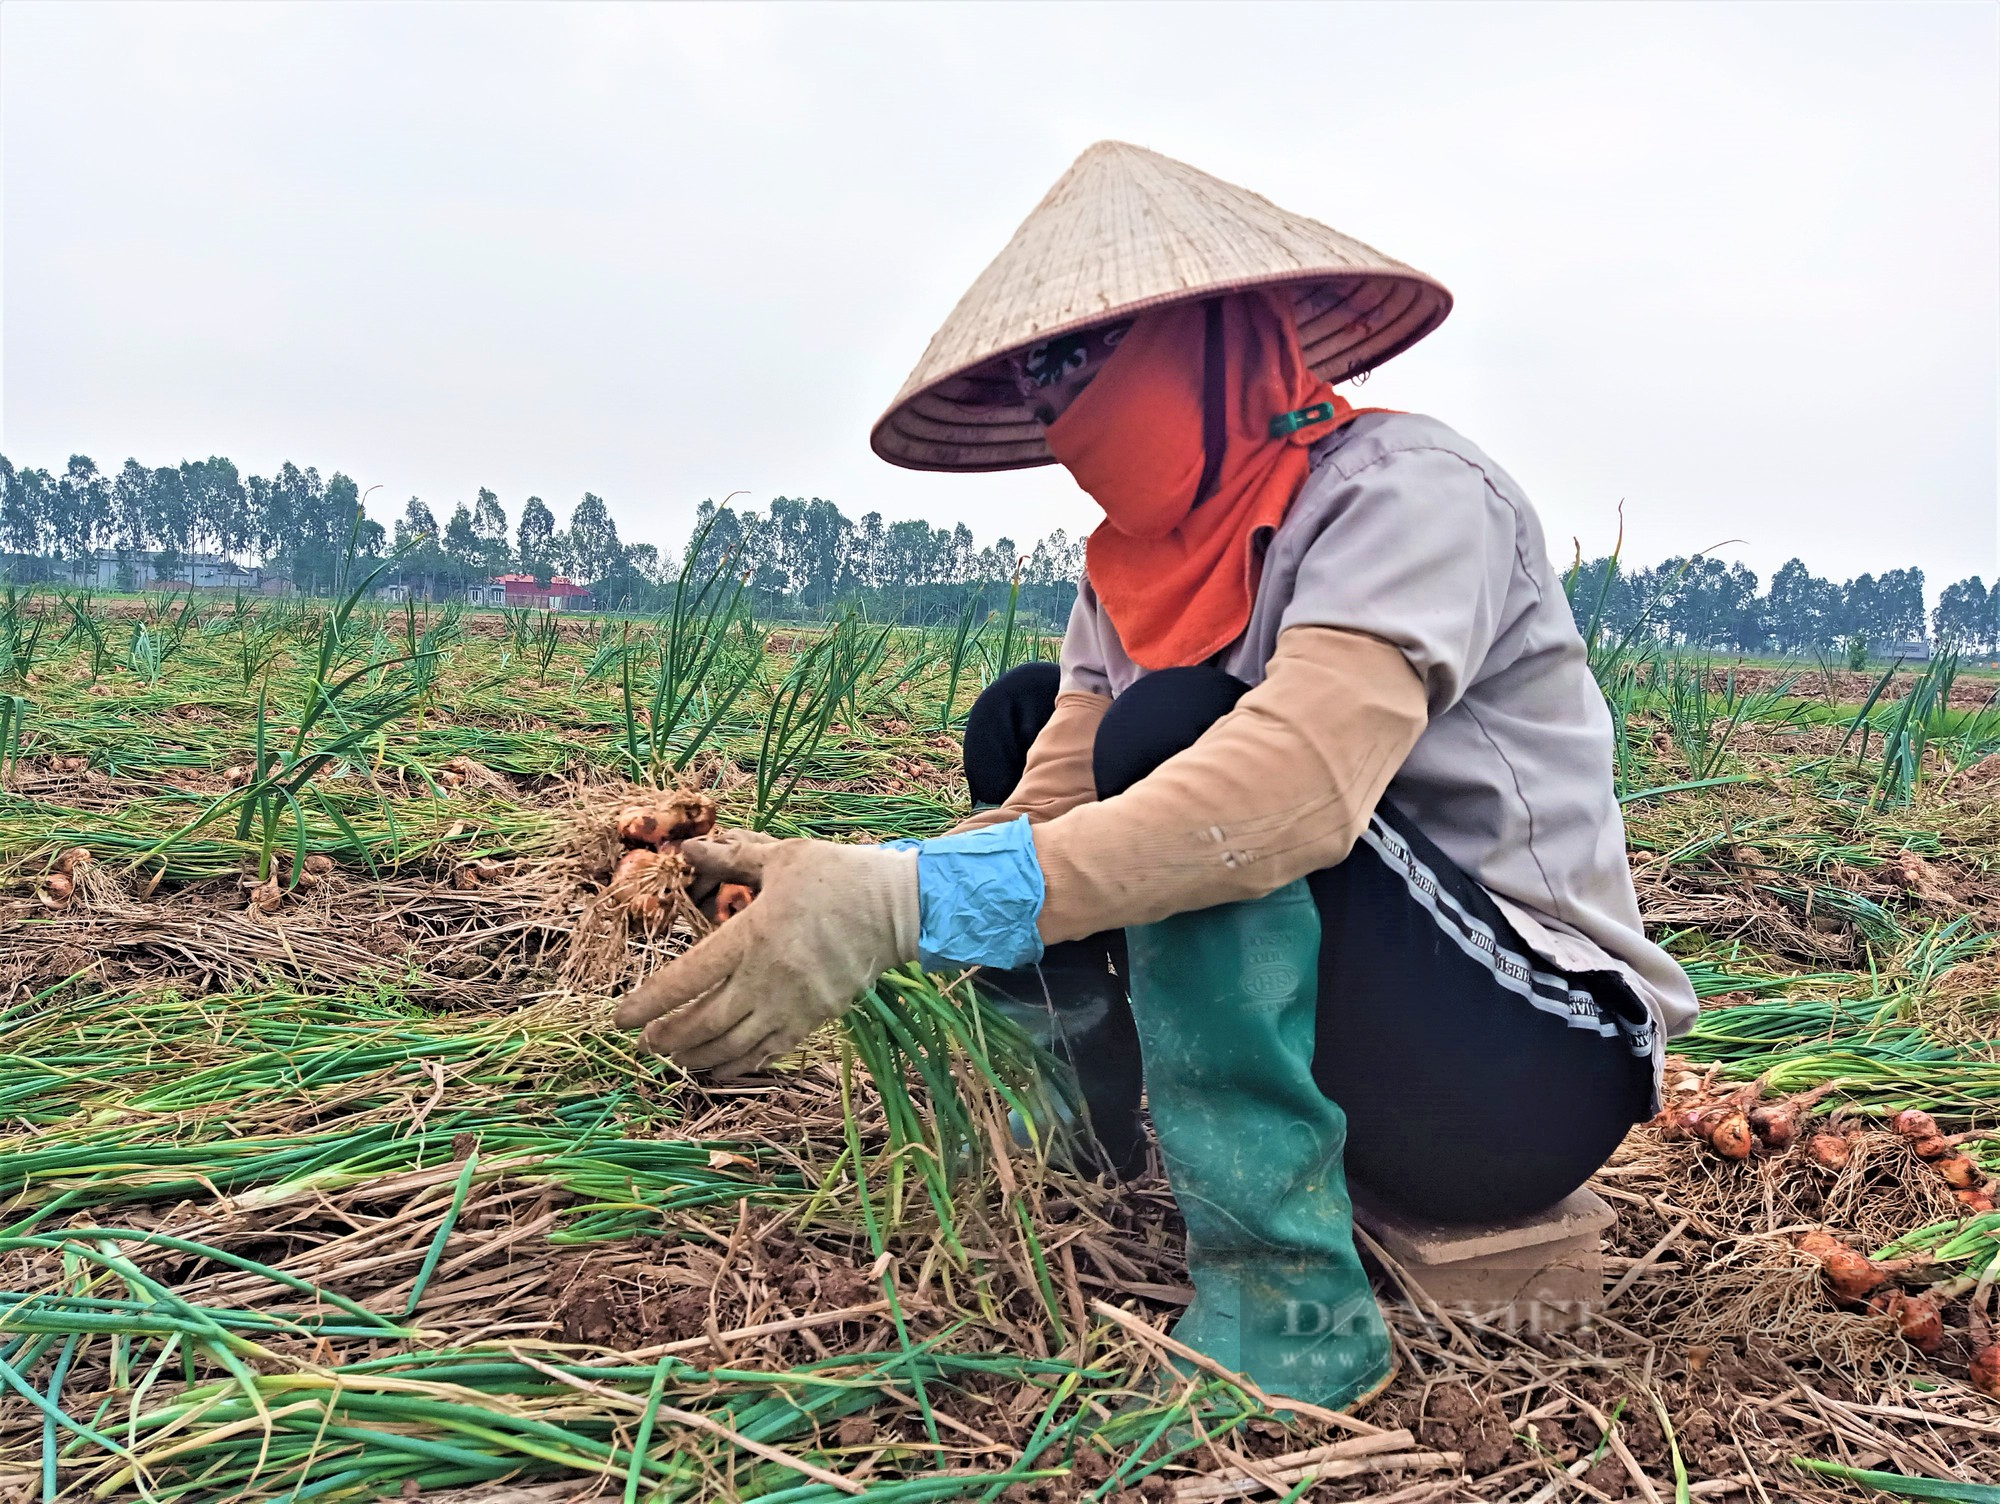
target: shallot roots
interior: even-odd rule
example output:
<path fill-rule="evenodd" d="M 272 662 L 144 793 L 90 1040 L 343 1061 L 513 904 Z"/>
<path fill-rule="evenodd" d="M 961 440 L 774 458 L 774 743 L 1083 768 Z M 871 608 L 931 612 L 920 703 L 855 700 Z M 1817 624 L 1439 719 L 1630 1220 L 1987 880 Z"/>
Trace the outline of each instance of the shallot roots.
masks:
<path fill-rule="evenodd" d="M 1936 1171 L 1967 1211 L 1977 1214 L 1995 1210 L 1997 1183 L 1986 1176 L 1983 1167 L 1969 1156 L 1955 1151 L 1964 1143 L 1989 1136 L 1981 1133 L 1942 1134 L 1934 1116 L 1914 1108 L 1899 1112 L 1892 1121 L 1892 1128 L 1909 1142 L 1915 1156 Z"/>
<path fill-rule="evenodd" d="M 616 818 L 616 832 L 626 849 L 615 866 L 607 889 L 615 905 L 639 926 L 652 930 L 666 923 L 685 902 L 694 871 L 679 849 L 685 841 L 707 835 L 715 826 L 718 811 L 713 797 L 697 791 L 681 790 L 622 808 Z M 750 900 L 749 889 L 725 883 L 715 896 L 718 922 L 741 910 Z"/>

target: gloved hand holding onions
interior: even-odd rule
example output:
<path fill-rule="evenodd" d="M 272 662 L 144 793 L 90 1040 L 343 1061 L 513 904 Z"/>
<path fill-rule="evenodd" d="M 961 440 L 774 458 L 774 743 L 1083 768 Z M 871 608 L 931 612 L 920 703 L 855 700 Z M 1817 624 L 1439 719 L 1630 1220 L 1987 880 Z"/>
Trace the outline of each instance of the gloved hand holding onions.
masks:
<path fill-rule="evenodd" d="M 1317 223 L 1154 153 L 1104 142 L 1080 157 L 953 312 L 871 436 L 879 456 L 912 469 L 976 471 L 1060 462 L 1101 510 L 1058 664 L 1025 664 L 995 679 L 968 714 L 963 758 L 976 814 L 949 835 L 882 848 L 724 833 L 681 846 L 698 884 L 747 884 L 757 900 L 625 999 L 618 1022 L 688 1068 L 732 1078 L 793 1047 L 892 965 L 981 966 L 982 992 L 1073 1068 L 1108 1174 L 1143 1163 L 1142 1089 L 1186 1227 L 1194 1298 L 1174 1335 L 1274 1392 L 1332 1408 L 1359 1404 L 1389 1381 L 1391 1345 L 1352 1240 L 1349 1179 L 1389 1210 L 1467 1224 L 1539 1212 L 1584 1183 L 1632 1125 L 1658 1111 L 1663 1040 L 1690 1027 L 1696 1008 L 1686 976 L 1644 934 L 1624 854 L 1610 723 L 1531 506 L 1504 470 L 1430 417 L 1350 405 L 1332 385 L 1371 371 L 1439 326 L 1451 301 L 1437 281 Z"/>
<path fill-rule="evenodd" d="M 914 853 L 812 840 L 776 840 L 751 831 L 731 830 L 681 846 L 682 855 L 694 868 L 694 895 L 740 883 L 757 900 L 622 1000 L 616 1019 L 621 1028 L 642 1030 L 644 1048 L 729 1080 L 798 1045 L 815 1028 L 839 1016 L 880 973 L 916 958 L 918 901 Z"/>

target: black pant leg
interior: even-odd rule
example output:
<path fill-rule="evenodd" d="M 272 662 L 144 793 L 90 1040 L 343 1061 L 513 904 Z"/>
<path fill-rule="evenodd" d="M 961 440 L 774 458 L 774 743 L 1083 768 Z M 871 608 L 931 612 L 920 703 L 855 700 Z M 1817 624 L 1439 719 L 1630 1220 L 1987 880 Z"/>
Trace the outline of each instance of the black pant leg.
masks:
<path fill-rule="evenodd" d="M 1247 692 L 1249 685 L 1220 670 L 1206 665 L 1166 669 L 1143 677 L 1113 701 L 1101 722 L 1093 751 L 1093 773 L 1099 799 L 1109 799 L 1130 788 L 1173 756 L 1188 749 Z"/>
<path fill-rule="evenodd" d="M 1112 930 L 1047 947 L 1039 963 L 1018 969 L 982 969 L 978 984 L 987 997 L 1054 1055 L 1071 1065 L 1097 1140 L 1097 1152 L 1085 1163 L 1123 1178 L 1138 1172 L 1146 1160 L 1139 1112 L 1142 1088 L 1140 1047 L 1127 993 L 1128 961 L 1124 930 Z M 1031 745 L 1052 714 L 1060 677 L 1054 664 L 1023 664 L 997 679 L 977 699 L 968 716 L 964 755 L 968 785 L 977 804 L 1002 805 L 1019 784 Z"/>
<path fill-rule="evenodd" d="M 1485 1221 L 1539 1211 L 1577 1188 L 1608 1158 L 1632 1123 L 1649 1115 L 1652 1084 L 1645 1011 L 1614 975 L 1567 978 L 1533 955 L 1487 894 L 1386 801 L 1346 861 L 1309 878 L 1323 920 L 1316 1080 L 1348 1116 L 1348 1171 L 1379 1203 L 1441 1222 Z"/>
<path fill-rule="evenodd" d="M 1002 805 L 1019 784 L 1032 743 L 1052 716 L 1060 681 L 1059 669 L 1053 663 L 1022 663 L 993 681 L 976 699 L 968 715 L 962 754 L 967 780 L 975 805 Z M 1093 971 L 1105 970 L 1107 951 L 1109 968 L 1121 977 L 1126 974 L 1124 932 L 1110 932 L 1049 947 L 1041 967 L 1046 974 L 1076 968 Z M 1038 997 L 1046 977 L 1035 975 L 1035 968 L 1024 968 L 1021 974 L 1028 991 Z M 1008 991 L 1007 973 L 988 972 L 989 987 Z"/>
<path fill-rule="evenodd" d="M 1188 749 L 1249 687 L 1222 671 L 1204 666 L 1167 670 L 1147 676 L 1115 700 L 1102 721 L 1092 756 L 1098 797 L 1107 799 L 1131 786 L 1176 753 Z M 1053 713 L 1060 676 L 1055 664 L 1029 663 L 1007 671 L 981 693 L 968 715 L 964 747 L 965 772 L 975 804 L 1003 804 L 1020 781 L 1031 744 Z M 1050 972 L 1075 968 L 1100 971 L 1106 963 L 1120 977 L 1128 976 L 1124 931 L 1115 930 L 1050 947 L 1040 967 L 1013 973 L 987 972 L 990 989 L 1039 997 Z"/>
<path fill-rule="evenodd" d="M 1107 799 L 1127 789 L 1172 756 L 1187 749 L 1247 691 L 1247 684 L 1215 668 L 1200 666 L 1166 670 L 1146 676 L 1113 701 L 1101 722 L 1092 756 L 1097 797 Z M 1001 675 L 979 695 L 968 714 L 964 746 L 965 775 L 975 804 L 1003 804 L 1019 783 L 1033 741 L 1052 716 L 1061 673 L 1053 664 L 1028 662 Z"/>
<path fill-rule="evenodd" d="M 1533 956 L 1489 896 L 1399 812 L 1384 803 L 1373 829 L 1345 861 L 1309 878 L 1322 921 L 1316 1080 L 1348 1116 L 1348 1171 L 1381 1202 L 1436 1221 L 1482 1221 L 1539 1210 L 1561 1199 L 1602 1165 L 1630 1125 L 1650 1113 L 1651 1065 L 1607 1016 L 1643 1027 L 1644 1011 L 1615 976 L 1564 978 Z M 1114 702 L 1098 735 L 1094 766 L 1100 798 L 1117 795 L 1190 746 L 1248 690 L 1240 680 L 1201 665 L 1149 674 Z M 1419 877 L 1379 849 L 1400 846 L 1414 856 Z M 1443 919 L 1455 912 L 1468 926 L 1455 942 Z M 1493 958 L 1510 957 L 1504 982 Z M 1442 891 L 1425 902 L 1418 882 Z"/>
<path fill-rule="evenodd" d="M 1001 805 L 1019 784 L 1033 742 L 1053 714 L 1061 673 L 1055 664 L 1035 662 L 1020 664 L 997 678 L 978 696 L 968 714 L 963 753 L 966 778 L 975 805 Z"/>

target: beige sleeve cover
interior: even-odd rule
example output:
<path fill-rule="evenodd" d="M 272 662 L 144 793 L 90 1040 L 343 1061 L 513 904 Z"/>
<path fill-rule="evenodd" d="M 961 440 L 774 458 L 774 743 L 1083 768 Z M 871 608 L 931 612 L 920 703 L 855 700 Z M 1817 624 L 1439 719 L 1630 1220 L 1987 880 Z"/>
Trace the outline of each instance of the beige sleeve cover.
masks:
<path fill-rule="evenodd" d="M 1038 930 L 1047 944 L 1261 895 L 1346 858 L 1389 782 L 1427 725 L 1425 687 L 1399 650 L 1375 637 L 1331 628 L 1301 626 L 1283 631 L 1264 680 L 1185 751 L 1117 798 L 1083 804 L 1033 827 L 1047 888 Z"/>
<path fill-rule="evenodd" d="M 1039 824 L 1096 798 L 1093 753 L 1098 728 L 1112 701 L 1106 696 L 1072 690 L 1058 694 L 1054 711 L 1030 747 L 1022 777 L 1013 794 L 1000 806 L 980 811 L 952 828 L 950 835 L 1026 817 Z"/>

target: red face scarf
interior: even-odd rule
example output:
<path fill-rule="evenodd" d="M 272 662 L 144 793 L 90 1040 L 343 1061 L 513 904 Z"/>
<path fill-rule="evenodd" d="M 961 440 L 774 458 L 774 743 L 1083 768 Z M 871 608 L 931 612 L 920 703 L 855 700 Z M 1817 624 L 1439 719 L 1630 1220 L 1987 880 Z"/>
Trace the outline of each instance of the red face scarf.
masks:
<path fill-rule="evenodd" d="M 1133 661 L 1150 670 L 1201 663 L 1235 641 L 1248 623 L 1260 568 L 1257 534 L 1277 527 L 1309 471 L 1309 446 L 1368 409 L 1354 409 L 1307 367 L 1292 317 L 1273 295 L 1259 291 L 1179 304 L 1139 315 L 1111 361 L 1046 432 L 1049 449 L 1107 514 L 1087 542 L 1087 574 Z M 1327 414 L 1274 439 L 1271 420 L 1325 404 Z"/>

